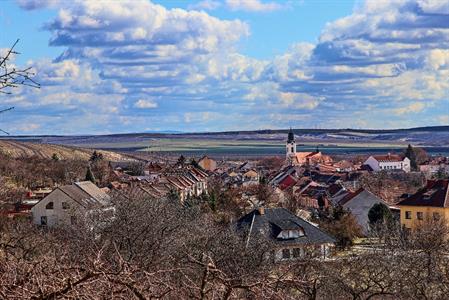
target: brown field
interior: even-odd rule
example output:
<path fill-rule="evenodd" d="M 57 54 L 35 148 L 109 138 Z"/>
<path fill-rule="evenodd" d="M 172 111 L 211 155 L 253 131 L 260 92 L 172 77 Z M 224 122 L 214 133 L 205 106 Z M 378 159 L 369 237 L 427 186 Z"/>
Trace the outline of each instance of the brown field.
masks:
<path fill-rule="evenodd" d="M 93 150 L 67 146 L 22 142 L 0 140 L 0 153 L 13 158 L 27 157 L 36 156 L 42 158 L 51 158 L 55 153 L 61 159 L 68 159 L 89 160 Z M 103 151 L 98 151 L 108 160 L 117 161 L 130 159 L 130 158 L 121 154 L 109 151 Z"/>

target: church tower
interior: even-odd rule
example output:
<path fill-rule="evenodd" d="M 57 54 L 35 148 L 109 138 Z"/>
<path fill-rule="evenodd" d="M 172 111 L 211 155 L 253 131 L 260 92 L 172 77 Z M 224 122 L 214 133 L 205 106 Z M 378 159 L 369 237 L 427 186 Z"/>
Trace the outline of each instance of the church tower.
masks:
<path fill-rule="evenodd" d="M 293 130 L 290 128 L 286 145 L 286 156 L 287 158 L 291 158 L 296 156 L 296 143 L 294 135 Z"/>

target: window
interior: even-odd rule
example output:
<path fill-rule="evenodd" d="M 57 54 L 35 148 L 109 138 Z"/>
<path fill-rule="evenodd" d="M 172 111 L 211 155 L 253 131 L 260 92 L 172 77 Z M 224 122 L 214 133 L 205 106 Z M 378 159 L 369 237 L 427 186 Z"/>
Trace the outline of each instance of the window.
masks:
<path fill-rule="evenodd" d="M 65 202 L 62 202 L 62 209 L 69 209 L 70 208 L 69 203 Z"/>
<path fill-rule="evenodd" d="M 281 231 L 277 237 L 277 238 L 282 239 L 291 239 L 298 238 L 305 235 L 303 230 L 301 227 L 300 229 L 294 230 L 285 230 Z"/>
<path fill-rule="evenodd" d="M 295 238 L 299 237 L 299 232 L 296 230 L 289 230 L 288 233 L 288 238 Z"/>
<path fill-rule="evenodd" d="M 41 216 L 41 224 L 42 226 L 46 226 L 47 224 L 47 216 Z"/>
<path fill-rule="evenodd" d="M 440 220 L 440 213 L 436 212 L 434 212 L 433 215 L 433 219 L 437 221 Z"/>
<path fill-rule="evenodd" d="M 423 212 L 417 212 L 417 219 L 419 220 L 423 220 Z"/>
<path fill-rule="evenodd" d="M 406 211 L 405 214 L 405 219 L 412 219 L 412 212 L 410 211 Z"/>
<path fill-rule="evenodd" d="M 300 248 L 294 248 L 293 251 L 293 256 L 294 258 L 298 258 L 302 257 L 302 249 Z"/>
<path fill-rule="evenodd" d="M 282 258 L 285 259 L 289 259 L 290 257 L 290 249 L 283 249 L 282 252 Z"/>
<path fill-rule="evenodd" d="M 53 209 L 54 205 L 54 203 L 52 202 L 51 202 L 47 203 L 47 205 L 45 207 L 45 208 L 50 210 Z"/>

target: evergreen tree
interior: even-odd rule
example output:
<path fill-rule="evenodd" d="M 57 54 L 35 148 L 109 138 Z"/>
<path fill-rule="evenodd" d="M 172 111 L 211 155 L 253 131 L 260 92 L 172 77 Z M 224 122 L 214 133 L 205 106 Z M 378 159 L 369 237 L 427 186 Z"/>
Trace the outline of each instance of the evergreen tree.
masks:
<path fill-rule="evenodd" d="M 180 201 L 180 196 L 178 192 L 174 189 L 170 189 L 170 190 L 167 196 L 167 199 L 176 203 L 179 203 Z"/>
<path fill-rule="evenodd" d="M 368 213 L 368 215 L 369 221 L 372 226 L 383 224 L 389 224 L 389 222 L 391 222 L 393 218 L 392 214 L 390 210 L 385 204 L 381 203 L 375 203 L 371 208 Z"/>
<path fill-rule="evenodd" d="M 186 159 L 182 154 L 178 159 L 177 163 L 178 165 L 183 166 L 185 165 Z"/>
<path fill-rule="evenodd" d="M 215 193 L 211 193 L 209 197 L 209 205 L 211 209 L 211 210 L 215 212 L 216 210 L 217 203 Z"/>
<path fill-rule="evenodd" d="M 52 158 L 53 161 L 59 161 L 60 159 L 57 153 L 53 153 Z"/>
<path fill-rule="evenodd" d="M 446 179 L 448 178 L 448 174 L 446 172 L 444 167 L 440 167 L 437 172 L 434 176 L 434 178 L 439 180 L 442 179 Z"/>
<path fill-rule="evenodd" d="M 90 159 L 90 161 L 94 163 L 99 161 L 102 160 L 103 160 L 103 154 L 101 153 L 96 152 L 98 151 L 94 151 L 91 156 Z"/>
<path fill-rule="evenodd" d="M 418 170 L 418 166 L 417 162 L 416 155 L 415 151 L 411 145 L 409 144 L 405 152 L 405 156 L 410 159 L 410 162 L 412 171 L 416 171 Z"/>
<path fill-rule="evenodd" d="M 203 169 L 202 168 L 194 158 L 192 158 L 190 164 L 194 167 L 199 169 Z"/>
<path fill-rule="evenodd" d="M 95 183 L 95 177 L 92 171 L 90 166 L 89 165 L 86 173 L 86 175 L 85 180 L 88 181 L 92 181 L 90 182 Z"/>

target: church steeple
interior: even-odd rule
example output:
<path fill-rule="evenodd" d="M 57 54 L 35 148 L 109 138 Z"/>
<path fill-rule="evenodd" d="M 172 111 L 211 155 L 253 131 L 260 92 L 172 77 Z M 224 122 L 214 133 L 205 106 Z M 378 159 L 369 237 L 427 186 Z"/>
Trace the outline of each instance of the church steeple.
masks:
<path fill-rule="evenodd" d="M 295 142 L 294 134 L 292 129 L 291 126 L 288 134 L 287 144 L 288 143 Z"/>
<path fill-rule="evenodd" d="M 296 143 L 294 135 L 292 128 L 291 127 L 288 133 L 288 136 L 286 144 L 286 154 L 287 158 L 291 158 L 290 159 L 296 156 Z"/>

